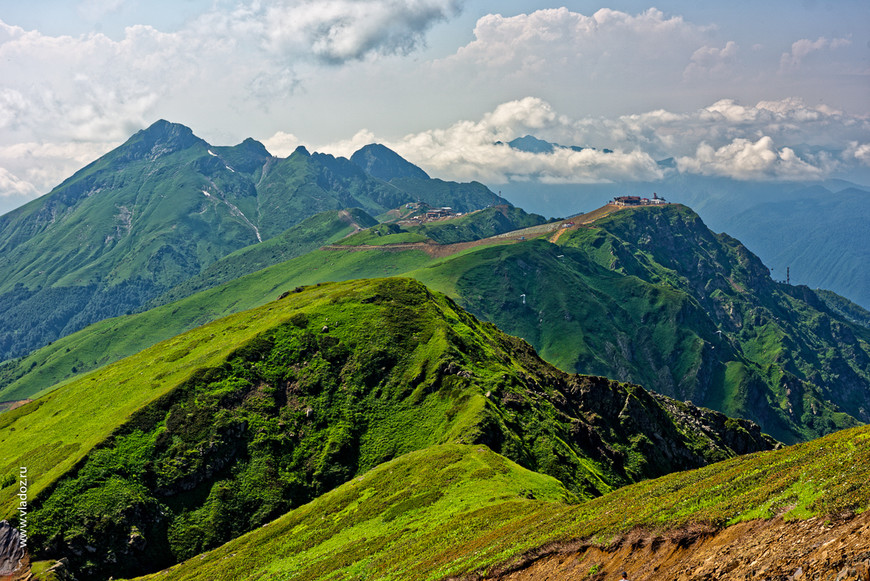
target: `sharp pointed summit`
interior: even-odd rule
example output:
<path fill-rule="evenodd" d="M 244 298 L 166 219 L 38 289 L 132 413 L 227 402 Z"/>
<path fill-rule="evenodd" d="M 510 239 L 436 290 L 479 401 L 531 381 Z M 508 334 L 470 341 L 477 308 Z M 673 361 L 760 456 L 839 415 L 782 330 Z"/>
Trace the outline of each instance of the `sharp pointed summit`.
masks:
<path fill-rule="evenodd" d="M 406 160 L 392 150 L 381 144 L 370 144 L 363 147 L 353 154 L 350 159 L 368 173 L 373 176 L 389 182 L 395 178 L 406 178 L 429 179 L 429 175 L 422 169 Z"/>

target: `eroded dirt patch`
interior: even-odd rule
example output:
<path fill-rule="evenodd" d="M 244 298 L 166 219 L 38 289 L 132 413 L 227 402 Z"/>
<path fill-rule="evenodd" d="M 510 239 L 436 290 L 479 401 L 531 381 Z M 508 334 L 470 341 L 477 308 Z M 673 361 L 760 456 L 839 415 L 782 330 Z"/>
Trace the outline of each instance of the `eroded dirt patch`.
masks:
<path fill-rule="evenodd" d="M 853 580 L 870 581 L 870 510 L 856 517 L 831 519 L 815 518 L 804 521 L 785 521 L 781 518 L 742 523 L 716 531 L 700 527 L 656 535 L 636 530 L 606 547 L 578 543 L 551 547 L 548 555 L 505 566 L 502 573 L 477 578 L 495 581 L 541 581 L 618 580 L 623 570 L 631 581 L 708 581 L 724 579 L 789 581 L 827 579 L 839 581 Z"/>

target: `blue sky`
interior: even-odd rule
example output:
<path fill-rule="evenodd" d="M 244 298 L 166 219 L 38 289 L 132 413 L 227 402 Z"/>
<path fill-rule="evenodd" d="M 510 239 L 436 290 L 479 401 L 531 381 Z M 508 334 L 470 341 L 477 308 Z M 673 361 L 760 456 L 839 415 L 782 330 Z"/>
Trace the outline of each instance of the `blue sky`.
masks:
<path fill-rule="evenodd" d="M 0 213 L 45 193 L 74 171 L 124 141 L 132 133 L 161 118 L 186 124 L 212 144 L 235 144 L 249 136 L 262 140 L 273 154 L 286 155 L 297 145 L 344 155 L 371 141 L 383 142 L 436 176 L 451 179 L 477 179 L 494 188 L 506 182 L 583 183 L 662 178 L 656 159 L 674 157 L 678 171 L 751 180 L 809 180 L 829 177 L 864 178 L 870 169 L 870 5 L 859 1 L 579 2 L 428 0 L 159 1 L 105 0 L 18 2 L 0 0 Z M 494 145 L 529 133 L 560 143 L 596 147 L 599 151 L 529 154 Z"/>

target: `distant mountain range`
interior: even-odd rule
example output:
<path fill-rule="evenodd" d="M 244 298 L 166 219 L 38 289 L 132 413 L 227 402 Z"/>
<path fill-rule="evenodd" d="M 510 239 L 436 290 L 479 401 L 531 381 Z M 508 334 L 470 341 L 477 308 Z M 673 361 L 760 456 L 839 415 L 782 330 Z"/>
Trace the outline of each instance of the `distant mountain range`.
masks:
<path fill-rule="evenodd" d="M 375 216 L 409 201 L 451 206 L 461 212 L 506 202 L 479 183 L 462 184 L 433 179 L 383 146 L 372 145 L 359 150 L 352 160 L 309 152 L 302 146 L 286 159 L 273 158 L 259 142 L 249 139 L 234 147 L 213 147 L 181 125 L 160 121 L 130 138 L 126 143 L 82 169 L 45 196 L 0 217 L 0 308 L 5 322 L 0 333 L 0 361 L 23 354 L 99 320 L 129 312 L 201 272 L 222 257 L 251 244 L 272 239 L 306 218 L 325 211 L 358 208 Z"/>
<path fill-rule="evenodd" d="M 551 153 L 558 149 L 566 149 L 579 152 L 587 149 L 596 150 L 594 147 L 583 147 L 574 145 L 570 146 L 566 146 L 539 139 L 531 135 L 526 135 L 507 142 L 508 146 L 514 149 L 530 153 Z M 609 149 L 601 149 L 605 153 L 614 153 Z M 504 143 L 500 141 L 496 141 L 496 146 Z"/>

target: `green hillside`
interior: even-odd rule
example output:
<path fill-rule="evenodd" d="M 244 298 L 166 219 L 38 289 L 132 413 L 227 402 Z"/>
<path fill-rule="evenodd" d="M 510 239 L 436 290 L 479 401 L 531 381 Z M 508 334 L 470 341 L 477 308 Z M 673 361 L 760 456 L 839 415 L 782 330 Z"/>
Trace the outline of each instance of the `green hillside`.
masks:
<path fill-rule="evenodd" d="M 734 458 L 690 472 L 677 473 L 628 486 L 588 502 L 572 505 L 560 501 L 556 489 L 543 490 L 528 482 L 528 475 L 482 446 L 430 448 L 395 459 L 256 530 L 217 549 L 144 579 L 183 581 L 222 579 L 317 579 L 356 578 L 387 580 L 436 580 L 507 568 L 530 555 L 545 555 L 566 543 L 607 545 L 616 537 L 637 529 L 655 534 L 695 524 L 709 530 L 746 520 L 782 516 L 790 520 L 865 511 L 870 500 L 870 430 L 865 427 L 840 432 L 815 441 L 778 450 Z"/>
<path fill-rule="evenodd" d="M 0 365 L 0 402 L 22 400 L 44 392 L 56 384 L 105 364 L 133 354 L 160 341 L 227 314 L 260 305 L 277 297 L 285 288 L 321 282 L 397 275 L 434 260 L 422 248 L 403 252 L 348 254 L 331 251 L 312 251 L 317 247 L 353 232 L 353 224 L 370 228 L 342 242 L 353 244 L 389 243 L 399 241 L 406 231 L 400 227 L 384 225 L 372 229 L 373 219 L 359 209 L 326 212 L 312 217 L 269 240 L 237 251 L 216 262 L 203 272 L 149 302 L 146 312 L 99 322 L 86 329 L 63 338 L 24 357 Z M 540 222 L 542 218 L 508 206 L 496 206 L 457 219 L 414 228 L 414 241 L 438 237 L 443 229 L 455 239 L 458 234 L 466 241 L 488 233 L 498 234 L 512 229 Z M 311 251 L 309 255 L 251 276 L 243 275 L 300 254 Z M 375 233 L 389 228 L 404 233 L 382 237 Z M 190 296 L 222 284 L 228 286 L 195 297 Z M 176 300 L 173 308 L 154 308 Z"/>
<path fill-rule="evenodd" d="M 754 391 L 748 367 L 755 366 L 768 387 L 767 405 L 780 411 L 809 438 L 845 425 L 822 411 L 821 402 L 830 402 L 834 413 L 841 410 L 864 422 L 870 421 L 870 333 L 866 327 L 855 325 L 829 308 L 816 292 L 802 286 L 791 286 L 773 281 L 762 262 L 738 241 L 725 234 L 713 234 L 693 211 L 681 206 L 669 206 L 660 211 L 650 208 L 614 214 L 596 223 L 597 230 L 582 229 L 563 243 L 584 250 L 587 256 L 615 271 L 658 285 L 666 284 L 687 293 L 745 361 L 724 362 L 726 379 L 742 376 L 737 385 L 726 385 L 723 393 L 689 394 L 661 389 L 656 391 L 702 403 L 742 417 L 751 417 Z"/>
<path fill-rule="evenodd" d="M 23 399 L 77 373 L 130 354 L 208 320 L 275 299 L 285 288 L 331 280 L 407 274 L 448 295 L 476 315 L 529 342 L 548 360 L 566 371 L 596 374 L 643 385 L 649 389 L 754 421 L 783 442 L 802 441 L 868 420 L 870 405 L 870 332 L 827 306 L 831 301 L 804 287 L 793 287 L 772 281 L 760 261 L 732 237 L 712 233 L 689 208 L 675 205 L 595 213 L 577 218 L 577 225 L 561 230 L 555 245 L 534 228 L 525 230 L 527 239 L 498 237 L 459 247 L 417 244 L 407 236 L 422 236 L 421 230 L 384 224 L 343 240 L 346 250 L 340 244 L 282 263 L 151 312 L 117 320 L 68 338 L 0 369 L 0 401 Z M 496 207 L 464 217 L 469 221 L 499 215 Z M 451 220 L 430 226 L 449 229 Z"/>
<path fill-rule="evenodd" d="M 290 292 L 275 302 L 211 323 L 77 380 L 37 401 L 2 415 L 0 469 L 6 474 L 25 464 L 34 475 L 30 485 L 29 537 L 38 555 L 65 558 L 90 579 L 154 570 L 221 544 L 268 521 L 401 454 L 443 443 L 483 444 L 527 468 L 559 479 L 573 498 L 591 498 L 631 482 L 774 446 L 756 425 L 648 393 L 643 388 L 599 378 L 565 374 L 541 360 L 527 344 L 473 318 L 448 299 L 409 279 L 387 279 L 324 285 Z M 0 491 L 6 514 L 17 499 L 14 481 Z"/>
<path fill-rule="evenodd" d="M 395 253 L 370 250 L 361 252 L 341 252 L 321 250 L 234 280 L 167 305 L 160 306 L 141 313 L 105 320 L 59 340 L 24 357 L 0 366 L 0 401 L 21 400 L 48 392 L 58 384 L 104 365 L 134 354 L 159 342 L 224 316 L 262 305 L 275 299 L 284 292 L 297 286 L 367 277 L 395 276 L 429 262 L 432 258 L 422 250 Z"/>
<path fill-rule="evenodd" d="M 320 213 L 306 219 L 276 236 L 265 241 L 238 250 L 213 263 L 200 274 L 189 279 L 145 305 L 142 310 L 169 303 L 220 285 L 240 277 L 305 254 L 315 250 L 322 246 L 339 240 L 361 229 L 370 228 L 378 224 L 377 220 L 356 207 L 345 210 L 333 210 Z"/>
<path fill-rule="evenodd" d="M 494 203 L 507 203 L 479 183 L 459 184 L 419 177 L 401 187 L 369 175 L 349 160 L 299 149 L 286 159 L 273 158 L 262 144 L 250 139 L 231 147 L 213 147 L 183 126 L 161 120 L 70 177 L 46 195 L 0 217 L 0 309 L 4 314 L 4 324 L 0 331 L 0 361 L 25 354 L 99 320 L 137 310 L 151 300 L 194 277 L 204 274 L 197 287 L 210 280 L 224 280 L 228 271 L 203 271 L 233 251 L 277 237 L 312 215 L 358 207 L 376 216 L 407 202 L 422 200 L 434 205 L 451 205 L 461 212 L 480 209 Z M 277 255 L 290 256 L 318 247 L 309 225 L 277 242 L 246 257 L 263 268 Z"/>
<path fill-rule="evenodd" d="M 431 287 L 454 296 L 463 307 L 512 334 L 525 338 L 549 361 L 568 371 L 598 374 L 642 384 L 655 391 L 755 421 L 780 440 L 790 442 L 805 440 L 870 419 L 870 334 L 831 309 L 812 290 L 773 282 L 761 262 L 735 239 L 710 232 L 689 208 L 672 206 L 622 210 L 565 231 L 554 245 L 543 238 L 519 244 L 481 248 L 408 273 Z"/>

